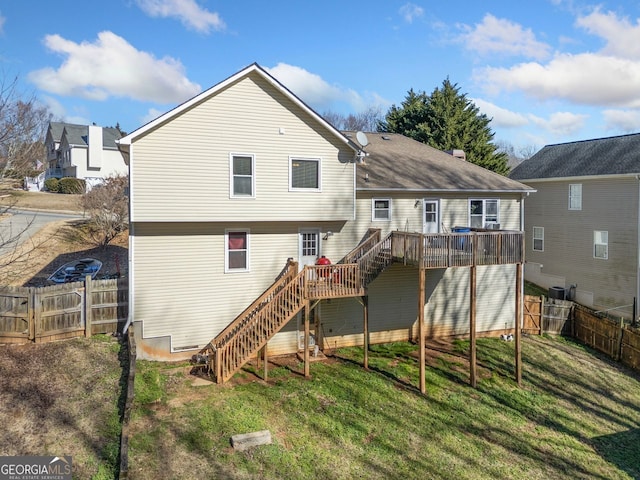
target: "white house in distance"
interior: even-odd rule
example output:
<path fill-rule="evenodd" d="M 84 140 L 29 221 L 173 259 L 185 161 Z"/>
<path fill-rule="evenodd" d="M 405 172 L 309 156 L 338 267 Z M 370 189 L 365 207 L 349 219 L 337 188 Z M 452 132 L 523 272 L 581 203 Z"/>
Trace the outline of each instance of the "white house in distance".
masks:
<path fill-rule="evenodd" d="M 563 296 L 566 291 L 570 299 L 584 305 L 630 319 L 633 315 L 634 300 L 640 297 L 640 206 L 640 134 L 627 135 L 548 145 L 513 170 L 509 176 L 533 187 L 538 191 L 527 202 L 525 213 L 525 228 L 527 239 L 525 278 Z"/>
<path fill-rule="evenodd" d="M 419 328 L 431 336 L 468 334 L 472 317 L 477 331 L 496 335 L 513 330 L 516 316 L 517 268 L 522 262 L 522 212 L 524 199 L 532 188 L 400 135 L 339 132 L 255 63 L 116 142 L 130 166 L 130 324 L 134 329 L 140 358 L 173 360 L 188 357 L 204 349 L 217 356 L 217 378 L 227 378 L 261 347 L 270 354 L 294 353 L 309 342 L 321 349 L 416 338 Z M 309 336 L 302 333 L 308 327 L 309 310 L 314 312 Z M 472 316 L 470 297 L 478 304 Z M 332 265 L 314 267 L 319 259 Z"/>
<path fill-rule="evenodd" d="M 45 144 L 47 155 L 47 169 L 45 173 L 45 178 L 56 178 L 71 177 L 85 180 L 89 187 L 98 183 L 107 177 L 127 174 L 128 169 L 115 143 L 121 136 L 116 128 L 105 128 L 94 125 L 81 125 L 59 122 L 50 122 L 45 139 Z"/>

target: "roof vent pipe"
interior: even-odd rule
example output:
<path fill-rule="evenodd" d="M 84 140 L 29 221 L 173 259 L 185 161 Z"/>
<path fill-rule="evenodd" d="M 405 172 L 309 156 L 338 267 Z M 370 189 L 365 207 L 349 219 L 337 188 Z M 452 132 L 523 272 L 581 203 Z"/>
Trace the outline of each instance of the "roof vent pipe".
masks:
<path fill-rule="evenodd" d="M 454 149 L 452 150 L 446 150 L 445 152 L 455 157 L 466 161 L 466 155 L 464 151 L 465 150 L 458 149 Z"/>

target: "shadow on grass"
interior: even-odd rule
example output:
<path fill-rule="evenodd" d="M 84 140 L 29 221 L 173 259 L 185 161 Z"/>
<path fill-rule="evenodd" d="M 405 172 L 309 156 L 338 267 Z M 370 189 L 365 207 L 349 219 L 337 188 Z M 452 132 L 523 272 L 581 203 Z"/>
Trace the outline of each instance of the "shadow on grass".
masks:
<path fill-rule="evenodd" d="M 640 428 L 637 428 L 613 434 L 595 437 L 590 441 L 594 448 L 602 458 L 611 463 L 628 474 L 633 478 L 640 478 Z"/>

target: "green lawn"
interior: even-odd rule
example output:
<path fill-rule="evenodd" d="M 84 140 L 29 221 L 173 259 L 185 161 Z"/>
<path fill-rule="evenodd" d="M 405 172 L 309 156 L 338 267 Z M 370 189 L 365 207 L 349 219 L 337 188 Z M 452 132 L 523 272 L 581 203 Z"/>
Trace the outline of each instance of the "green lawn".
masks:
<path fill-rule="evenodd" d="M 467 341 L 458 341 L 429 350 L 426 375 L 427 395 L 423 396 L 415 388 L 418 383 L 417 346 L 406 343 L 372 346 L 369 372 L 361 367 L 362 349 L 340 349 L 329 362 L 312 364 L 310 381 L 298 375 L 303 365 L 272 367 L 267 385 L 247 370 L 237 375 L 230 385 L 193 386 L 188 366 L 138 361 L 135 404 L 130 445 L 130 478 L 331 479 L 556 479 L 640 479 L 640 381 L 632 373 L 567 340 L 525 336 L 523 343 L 523 389 L 513 383 L 514 344 L 494 339 L 478 339 L 479 382 L 476 390 L 468 386 Z M 267 429 L 271 432 L 273 443 L 240 453 L 230 448 L 231 435 Z"/>

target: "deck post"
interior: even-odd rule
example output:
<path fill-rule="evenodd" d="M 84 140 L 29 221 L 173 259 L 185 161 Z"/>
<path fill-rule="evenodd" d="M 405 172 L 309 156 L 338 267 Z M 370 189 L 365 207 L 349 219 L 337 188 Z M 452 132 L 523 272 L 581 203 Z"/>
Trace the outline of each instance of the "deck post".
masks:
<path fill-rule="evenodd" d="M 368 365 L 369 336 L 368 315 L 368 295 L 362 296 L 363 312 L 363 322 L 364 340 L 363 345 L 364 355 L 363 364 L 364 368 L 368 370 L 369 366 Z"/>
<path fill-rule="evenodd" d="M 426 356 L 425 327 L 424 323 L 425 307 L 424 308 L 425 299 L 426 269 L 420 264 L 419 270 L 418 315 L 419 347 L 420 351 L 419 355 L 420 369 L 420 390 L 422 394 L 426 394 L 426 381 L 425 377 L 426 373 Z"/>
<path fill-rule="evenodd" d="M 304 307 L 304 370 L 304 374 L 305 378 L 310 378 L 310 369 L 309 346 L 310 324 L 310 302 L 307 300 Z"/>
<path fill-rule="evenodd" d="M 263 358 L 264 364 L 263 379 L 265 382 L 268 381 L 268 361 L 267 344 L 265 344 L 262 350 L 263 350 Z"/>
<path fill-rule="evenodd" d="M 515 314 L 516 312 L 515 325 L 515 353 L 516 375 L 516 381 L 519 388 L 522 384 L 522 372 L 521 349 L 522 315 L 523 303 L 522 292 L 523 288 L 522 275 L 523 263 L 516 263 L 516 307 Z"/>
<path fill-rule="evenodd" d="M 476 389 L 477 383 L 477 366 L 476 359 L 477 361 L 476 342 L 476 265 L 470 267 L 470 306 L 469 311 L 470 319 L 469 317 L 470 325 L 470 350 L 469 354 L 470 370 L 470 382 L 472 387 Z"/>

